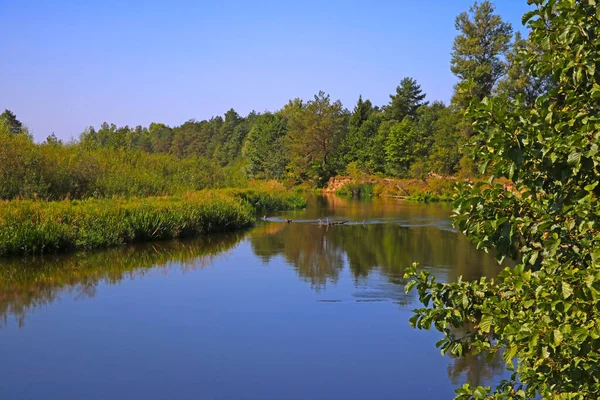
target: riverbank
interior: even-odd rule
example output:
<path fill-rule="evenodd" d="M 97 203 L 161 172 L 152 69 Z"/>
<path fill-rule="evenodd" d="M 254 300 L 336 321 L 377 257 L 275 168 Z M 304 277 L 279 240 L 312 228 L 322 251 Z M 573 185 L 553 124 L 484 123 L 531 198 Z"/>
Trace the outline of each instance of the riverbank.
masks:
<path fill-rule="evenodd" d="M 459 181 L 454 177 L 446 177 L 434 175 L 421 179 L 406 179 L 384 178 L 374 176 L 357 178 L 344 176 L 332 177 L 323 191 L 325 193 L 334 193 L 340 196 L 371 197 L 394 197 L 412 201 L 423 202 L 451 201 L 454 191 L 453 187 Z"/>
<path fill-rule="evenodd" d="M 0 203 L 0 256 L 55 253 L 116 246 L 129 243 L 187 237 L 242 229 L 253 224 L 258 212 L 305 208 L 306 201 L 297 195 L 275 188 L 249 188 L 245 189 L 220 189 L 189 192 L 179 196 L 51 201 L 15 200 Z"/>

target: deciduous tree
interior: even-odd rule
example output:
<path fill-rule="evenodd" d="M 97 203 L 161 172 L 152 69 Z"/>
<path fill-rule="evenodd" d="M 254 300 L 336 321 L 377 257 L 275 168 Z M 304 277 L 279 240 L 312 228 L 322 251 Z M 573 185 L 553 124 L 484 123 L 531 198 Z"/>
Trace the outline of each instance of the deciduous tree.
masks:
<path fill-rule="evenodd" d="M 459 399 L 507 398 L 600 399 L 600 219 L 598 198 L 600 194 L 598 175 L 600 164 L 600 69 L 596 67 L 600 58 L 600 7 L 594 0 L 535 0 L 536 9 L 523 16 L 531 31 L 530 40 L 540 51 L 527 50 L 521 55 L 524 69 L 537 78 L 552 75 L 550 89 L 532 104 L 503 97 L 493 98 L 471 106 L 467 115 L 474 123 L 475 135 L 470 142 L 473 154 L 492 176 L 490 183 L 462 187 L 455 202 L 455 225 L 481 248 L 494 250 L 498 258 L 513 257 L 517 262 L 516 267 L 505 269 L 496 280 L 482 279 L 472 282 L 439 283 L 427 272 L 411 268 L 405 276 L 411 279 L 407 289 L 416 287 L 426 308 L 416 310 L 410 324 L 424 330 L 433 326 L 445 335 L 438 345 L 442 350 L 459 356 L 484 352 L 501 353 L 513 374 L 494 389 L 466 385 L 456 391 Z M 494 180 L 501 177 L 515 182 L 515 190 L 507 190 Z M 453 335 L 456 328 L 466 328 L 466 333 L 460 336 Z"/>
<path fill-rule="evenodd" d="M 304 176 L 321 184 L 328 176 L 332 172 L 330 168 L 330 162 L 335 154 L 342 139 L 346 128 L 346 117 L 340 100 L 332 102 L 330 96 L 321 91 L 310 101 L 305 104 L 296 102 L 288 104 L 286 112 L 289 117 L 289 126 L 290 148 L 292 152 L 292 167 L 297 176 Z"/>
<path fill-rule="evenodd" d="M 460 14 L 456 19 L 455 24 L 456 29 L 460 32 L 454 41 L 451 57 L 451 70 L 460 80 L 455 87 L 455 92 L 452 103 L 462 108 L 466 108 L 472 100 L 480 101 L 485 97 L 490 95 L 496 83 L 506 72 L 507 67 L 504 58 L 509 49 L 512 35 L 512 28 L 510 24 L 503 21 L 500 16 L 494 13 L 495 9 L 492 3 L 486 0 L 480 4 L 476 3 L 470 8 L 469 13 L 465 12 Z"/>

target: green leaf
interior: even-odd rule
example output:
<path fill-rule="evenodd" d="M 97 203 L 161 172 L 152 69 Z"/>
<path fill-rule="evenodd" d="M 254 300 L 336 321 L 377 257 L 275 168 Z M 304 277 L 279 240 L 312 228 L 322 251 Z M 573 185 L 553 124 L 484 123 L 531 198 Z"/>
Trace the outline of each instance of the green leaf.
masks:
<path fill-rule="evenodd" d="M 539 253 L 539 251 L 535 251 L 533 252 L 532 252 L 529 259 L 529 263 L 530 265 L 534 265 L 538 257 Z"/>
<path fill-rule="evenodd" d="M 545 346 L 543 346 L 541 352 L 542 358 L 547 359 L 550 355 L 550 354 L 547 347 Z"/>
<path fill-rule="evenodd" d="M 595 277 L 592 275 L 588 275 L 585 280 L 585 283 L 588 288 L 591 288 L 592 284 L 594 283 Z"/>
<path fill-rule="evenodd" d="M 485 333 L 489 333 L 490 332 L 493 321 L 493 320 L 492 316 L 488 315 L 484 315 L 486 316 L 483 316 L 479 324 L 479 327 L 481 331 Z"/>
<path fill-rule="evenodd" d="M 412 291 L 415 286 L 416 286 L 418 282 L 415 280 L 410 280 L 405 286 L 405 293 L 407 293 L 407 294 L 411 291 Z"/>
<path fill-rule="evenodd" d="M 516 165 L 513 163 L 512 162 L 509 168 L 509 173 L 508 175 L 510 179 L 513 179 L 515 172 Z"/>
<path fill-rule="evenodd" d="M 568 298 L 573 294 L 573 289 L 569 283 L 563 281 L 562 284 L 562 292 L 563 298 L 567 299 Z"/>
<path fill-rule="evenodd" d="M 563 339 L 563 336 L 561 332 L 557 329 L 556 329 L 552 331 L 552 343 L 556 346 L 560 345 Z"/>
<path fill-rule="evenodd" d="M 506 363 L 511 366 L 513 365 L 512 360 L 515 355 L 516 355 L 517 351 L 517 345 L 513 342 L 505 351 L 503 355 L 503 358 Z"/>
<path fill-rule="evenodd" d="M 409 320 L 410 325 L 412 328 L 416 328 L 416 325 L 419 318 L 420 317 L 419 314 L 414 314 Z"/>
<path fill-rule="evenodd" d="M 535 304 L 535 300 L 531 299 L 524 302 L 524 308 L 526 308 L 526 309 L 531 307 Z"/>
<path fill-rule="evenodd" d="M 487 171 L 488 165 L 489 167 L 490 160 L 487 160 L 479 166 L 478 171 L 479 169 L 480 174 L 484 175 Z"/>
<path fill-rule="evenodd" d="M 580 163 L 581 159 L 581 153 L 579 152 L 571 152 L 568 157 L 567 162 L 572 165 L 577 165 Z"/>
<path fill-rule="evenodd" d="M 522 17 L 521 21 L 523 25 L 526 25 L 527 23 L 532 18 L 537 14 L 536 10 L 532 10 L 525 13 Z"/>

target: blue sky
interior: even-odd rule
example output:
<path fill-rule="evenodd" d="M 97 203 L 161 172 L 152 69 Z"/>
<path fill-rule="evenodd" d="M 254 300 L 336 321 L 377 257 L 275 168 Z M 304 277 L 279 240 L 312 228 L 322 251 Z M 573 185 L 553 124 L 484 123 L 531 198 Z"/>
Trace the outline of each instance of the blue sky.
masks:
<path fill-rule="evenodd" d="M 104 120 L 120 125 L 148 125 L 151 121 L 178 125 L 191 118 L 199 120 L 223 113 L 232 107 L 244 115 L 251 111 L 277 110 L 294 97 L 307 99 L 322 89 L 351 109 L 360 94 L 379 105 L 385 104 L 402 78 L 408 76 L 415 78 L 431 100 L 449 101 L 455 79 L 450 71 L 450 51 L 455 34 L 454 18 L 474 2 L 465 0 L 321 1 L 60 1 L 0 0 L 0 109 L 10 108 L 30 129 L 38 142 L 53 132 L 60 138 L 78 137 L 87 125 L 99 126 Z M 496 10 L 517 29 L 522 29 L 520 19 L 528 7 L 525 0 L 496 0 Z"/>

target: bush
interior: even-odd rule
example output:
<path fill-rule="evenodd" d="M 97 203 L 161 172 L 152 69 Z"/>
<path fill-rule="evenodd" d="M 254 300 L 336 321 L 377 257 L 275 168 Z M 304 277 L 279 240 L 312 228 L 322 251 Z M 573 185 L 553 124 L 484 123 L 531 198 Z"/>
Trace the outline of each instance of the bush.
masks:
<path fill-rule="evenodd" d="M 428 166 L 426 162 L 420 161 L 416 161 L 411 165 L 410 170 L 410 176 L 417 179 L 423 179 L 427 176 L 428 170 Z"/>
<path fill-rule="evenodd" d="M 57 144 L 35 144 L 27 135 L 17 135 L 4 132 L 0 128 L 0 199 L 43 199 L 47 200 L 80 199 L 92 197 L 103 198 L 116 196 L 137 197 L 176 194 L 208 188 L 221 187 L 228 183 L 240 183 L 239 176 L 227 179 L 222 169 L 208 161 L 197 157 L 181 158 L 167 154 L 150 154 L 137 151 L 129 151 L 106 148 L 87 148 L 78 144 L 61 145 Z"/>
<path fill-rule="evenodd" d="M 349 183 L 339 188 L 341 189 L 336 190 L 335 194 L 340 196 L 351 197 L 361 197 L 365 198 L 374 196 L 374 185 L 371 183 Z"/>

